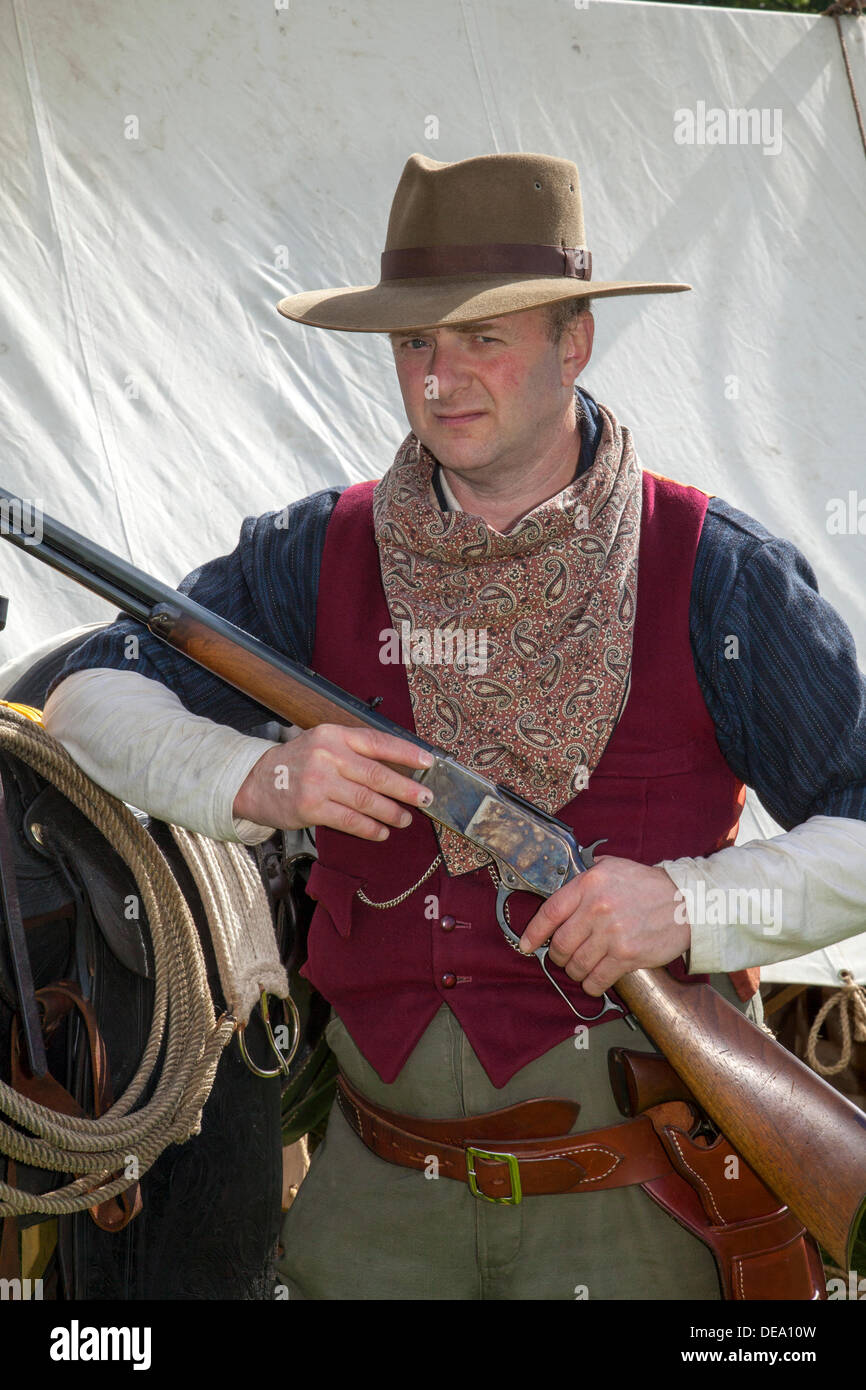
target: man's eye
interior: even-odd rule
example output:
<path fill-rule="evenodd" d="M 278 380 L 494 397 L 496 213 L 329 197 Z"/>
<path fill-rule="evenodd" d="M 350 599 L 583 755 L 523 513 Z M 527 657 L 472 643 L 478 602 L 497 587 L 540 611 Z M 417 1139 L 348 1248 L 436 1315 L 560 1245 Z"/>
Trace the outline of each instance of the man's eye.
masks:
<path fill-rule="evenodd" d="M 416 344 L 427 345 L 427 340 L 419 338 L 413 338 L 406 341 L 405 346 L 414 347 Z"/>

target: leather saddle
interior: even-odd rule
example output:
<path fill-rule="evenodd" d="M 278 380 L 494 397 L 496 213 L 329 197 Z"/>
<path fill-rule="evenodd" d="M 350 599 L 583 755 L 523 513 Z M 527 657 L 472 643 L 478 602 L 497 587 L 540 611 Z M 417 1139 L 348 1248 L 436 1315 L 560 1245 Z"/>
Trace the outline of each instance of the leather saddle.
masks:
<path fill-rule="evenodd" d="M 6 1223 L 5 1255 L 30 1227 L 45 1222 L 43 1248 L 54 1247 L 41 1276 L 45 1299 L 259 1300 L 272 1297 L 282 1181 L 281 1081 L 252 1074 L 233 1039 L 221 1055 L 212 1092 L 204 1109 L 200 1134 L 182 1145 L 171 1145 L 140 1180 L 141 1209 L 119 1229 L 103 1230 L 89 1211 L 56 1218 L 56 1237 L 46 1217 L 21 1217 Z M 43 1011 L 59 980 L 78 992 L 95 1021 L 104 1046 L 111 1091 L 119 1098 L 135 1072 L 148 1035 L 153 998 L 153 963 L 147 920 L 130 915 L 126 904 L 138 897 L 131 871 L 80 811 L 21 760 L 2 753 L 0 759 L 19 900 L 34 988 Z M 84 1112 L 95 1113 L 92 1049 L 81 1006 L 56 1008 L 46 1046 L 50 1074 Z M 288 882 L 281 845 L 270 841 L 256 852 L 262 877 L 269 892 L 286 959 L 303 952 L 302 874 L 297 882 Z M 191 909 L 202 942 L 215 1006 L 224 1009 L 216 962 L 197 889 L 167 826 L 152 820 L 147 827 L 168 861 Z M 0 922 L 0 1077 L 12 1080 L 13 1025 L 19 1004 L 5 920 Z M 308 998 L 302 1011 L 305 1030 L 289 1083 L 304 1097 L 304 1078 L 320 1071 L 324 1000 Z M 0 1156 L 0 1173 L 15 1186 L 42 1193 L 70 1178 L 11 1163 Z M 7 692 L 7 699 L 41 706 L 46 687 L 67 654 L 61 647 L 55 660 Z M 247 1049 L 267 1069 L 270 1053 L 262 1021 L 255 1011 L 246 1030 Z"/>

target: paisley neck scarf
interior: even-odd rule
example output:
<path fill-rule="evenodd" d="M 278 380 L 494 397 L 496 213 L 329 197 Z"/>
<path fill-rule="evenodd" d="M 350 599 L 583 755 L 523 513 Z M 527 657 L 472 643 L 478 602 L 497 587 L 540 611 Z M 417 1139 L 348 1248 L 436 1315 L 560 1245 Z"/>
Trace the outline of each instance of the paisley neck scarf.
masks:
<path fill-rule="evenodd" d="M 630 676 L 642 499 L 641 470 L 628 429 L 620 426 L 611 412 L 599 404 L 602 432 L 593 465 L 559 493 L 524 515 L 506 535 L 493 530 L 476 514 L 440 511 L 430 489 L 436 458 L 410 432 L 373 495 L 374 525 L 384 589 L 393 626 L 393 650 L 405 664 L 415 727 L 420 736 L 553 813 L 583 790 L 602 755 L 624 705 Z M 447 871 L 456 875 L 482 866 L 488 857 L 453 832 L 436 826 Z"/>

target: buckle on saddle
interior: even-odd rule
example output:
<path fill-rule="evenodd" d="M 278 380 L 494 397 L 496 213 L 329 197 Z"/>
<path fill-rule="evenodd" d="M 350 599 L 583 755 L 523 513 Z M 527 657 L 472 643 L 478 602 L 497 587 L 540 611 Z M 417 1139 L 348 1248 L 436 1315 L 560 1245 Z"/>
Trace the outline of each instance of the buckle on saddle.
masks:
<path fill-rule="evenodd" d="M 465 1150 L 469 1188 L 473 1195 L 489 1202 L 500 1204 L 518 1205 L 522 1200 L 522 1192 L 518 1159 L 514 1154 L 487 1151 L 477 1147 L 467 1146 Z M 479 1157 L 494 1161 L 503 1162 L 508 1165 L 510 1181 L 511 1193 L 508 1197 L 490 1197 L 479 1189 L 473 1159 Z"/>

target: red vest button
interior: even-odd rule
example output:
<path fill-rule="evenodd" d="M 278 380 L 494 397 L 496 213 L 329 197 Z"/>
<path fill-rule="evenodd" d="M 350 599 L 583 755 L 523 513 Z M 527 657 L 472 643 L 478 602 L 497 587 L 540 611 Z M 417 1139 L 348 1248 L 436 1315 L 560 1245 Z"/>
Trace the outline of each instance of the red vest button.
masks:
<path fill-rule="evenodd" d="M 449 972 L 442 975 L 441 982 L 442 987 L 446 989 L 450 989 L 456 986 L 457 978 L 455 974 Z"/>
<path fill-rule="evenodd" d="M 441 929 L 446 932 L 450 932 L 455 928 L 456 922 L 456 918 L 451 915 L 445 915 L 440 920 Z"/>

